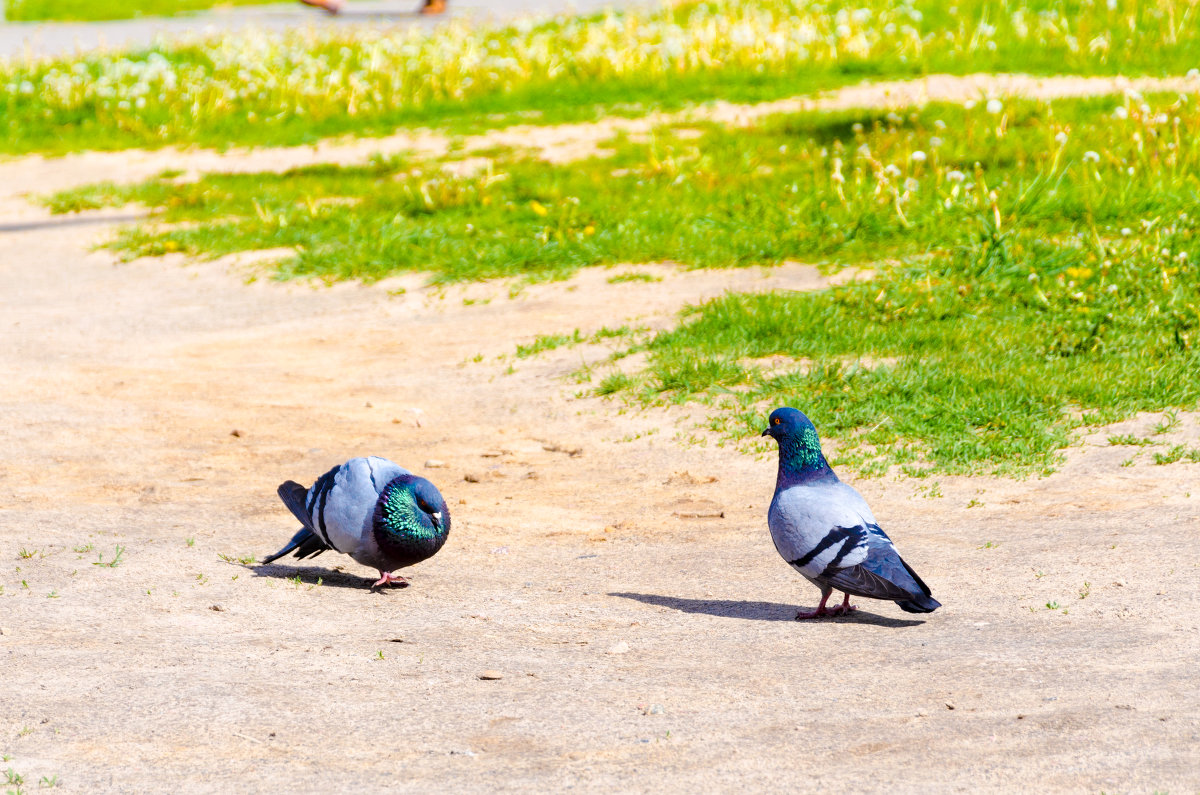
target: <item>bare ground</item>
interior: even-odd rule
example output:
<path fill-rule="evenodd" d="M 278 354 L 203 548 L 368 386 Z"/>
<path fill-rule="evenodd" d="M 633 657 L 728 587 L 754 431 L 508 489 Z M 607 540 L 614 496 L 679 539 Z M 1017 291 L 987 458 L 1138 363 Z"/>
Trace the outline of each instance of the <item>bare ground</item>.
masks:
<path fill-rule="evenodd" d="M 578 397 L 569 373 L 604 350 L 579 347 L 517 362 L 496 359 L 537 336 L 628 322 L 666 324 L 681 305 L 731 289 L 816 289 L 822 278 L 808 267 L 709 272 L 657 267 L 662 283 L 608 283 L 613 271 L 595 270 L 510 297 L 505 283 L 432 290 L 415 277 L 375 286 L 245 283 L 245 266 L 162 259 L 121 264 L 89 247 L 120 213 L 53 219 L 13 197 L 70 176 L 71 159 L 9 163 L 0 206 L 7 224 L 0 253 L 0 413 L 0 754 L 27 785 L 56 775 L 64 791 L 179 792 L 405 790 L 591 790 L 1186 791 L 1200 790 L 1200 464 L 1150 465 L 1148 452 L 1106 445 L 1107 432 L 1146 431 L 1158 417 L 1132 419 L 1072 449 L 1060 473 L 1041 480 L 941 478 L 942 498 L 926 498 L 927 482 L 897 479 L 855 482 L 945 608 L 920 618 L 872 601 L 850 619 L 797 623 L 790 618 L 817 595 L 777 557 L 764 527 L 775 461 L 687 440 L 704 417 L 697 409 L 629 410 L 614 402 Z M 274 552 L 295 528 L 273 489 L 288 477 L 307 482 L 347 456 L 383 454 L 432 478 L 447 496 L 455 522 L 450 542 L 437 557 L 409 571 L 412 587 L 373 594 L 365 568 L 329 554 L 299 565 L 245 566 L 219 559 Z M 1198 416 L 1185 414 L 1163 443 L 1200 440 Z"/>

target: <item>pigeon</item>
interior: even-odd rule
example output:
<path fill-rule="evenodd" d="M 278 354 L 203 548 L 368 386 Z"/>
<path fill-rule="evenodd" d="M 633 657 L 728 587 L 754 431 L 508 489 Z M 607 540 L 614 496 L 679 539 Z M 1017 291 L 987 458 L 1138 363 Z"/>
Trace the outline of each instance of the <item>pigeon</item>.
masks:
<path fill-rule="evenodd" d="M 762 435 L 774 437 L 779 447 L 779 463 L 776 488 L 768 513 L 768 524 L 775 547 L 784 560 L 822 591 L 819 606 L 812 612 L 797 612 L 796 620 L 847 614 L 857 608 L 849 603 L 850 595 L 895 601 L 902 610 L 913 613 L 929 613 L 941 606 L 915 571 L 901 558 L 891 540 L 878 525 L 868 505 L 855 489 L 840 481 L 823 456 L 814 425 L 801 411 L 787 407 L 774 410 Z M 842 605 L 827 609 L 826 603 L 835 588 L 846 593 Z"/>
<path fill-rule="evenodd" d="M 317 555 L 329 549 L 348 555 L 361 564 L 377 569 L 381 575 L 372 588 L 392 583 L 407 584 L 407 580 L 392 573 L 396 569 L 409 566 L 429 558 L 439 551 L 447 539 L 452 524 L 444 498 L 430 481 L 412 474 L 389 460 L 378 457 L 356 457 L 324 474 L 309 489 L 289 479 L 277 488 L 283 502 L 303 526 L 282 549 L 262 560 L 265 565 L 291 552 L 299 559 Z"/>

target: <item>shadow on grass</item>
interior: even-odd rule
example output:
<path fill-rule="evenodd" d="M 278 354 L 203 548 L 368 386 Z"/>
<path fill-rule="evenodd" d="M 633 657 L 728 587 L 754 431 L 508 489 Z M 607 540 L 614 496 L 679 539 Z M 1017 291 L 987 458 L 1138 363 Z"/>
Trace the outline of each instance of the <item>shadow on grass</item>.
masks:
<path fill-rule="evenodd" d="M 609 596 L 629 599 L 656 606 L 666 607 L 686 613 L 711 615 L 720 617 L 767 621 L 794 621 L 798 606 L 779 603 L 734 600 L 688 599 L 661 595 L 621 592 L 610 592 Z M 919 626 L 925 622 L 921 620 L 894 619 L 863 612 L 861 608 L 848 616 L 822 619 L 818 621 L 866 624 L 892 628 Z"/>
<path fill-rule="evenodd" d="M 323 587 L 345 588 L 382 593 L 395 589 L 408 587 L 408 585 L 389 585 L 383 588 L 371 588 L 377 577 L 363 577 L 334 569 L 311 566 L 298 567 L 273 563 L 271 564 L 258 564 L 246 567 L 253 571 L 256 577 L 263 577 L 293 580 L 298 576 L 304 585 L 316 585 L 319 578 Z"/>

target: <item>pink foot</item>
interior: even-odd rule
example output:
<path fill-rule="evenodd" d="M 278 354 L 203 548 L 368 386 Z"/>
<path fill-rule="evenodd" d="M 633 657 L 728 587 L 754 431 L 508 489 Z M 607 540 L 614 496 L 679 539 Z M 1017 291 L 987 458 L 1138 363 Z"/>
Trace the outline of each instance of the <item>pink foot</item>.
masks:
<path fill-rule="evenodd" d="M 829 616 L 834 617 L 848 614 L 853 611 L 859 609 L 855 606 L 849 604 L 850 594 L 845 594 L 844 602 L 840 605 L 829 608 L 826 607 L 826 603 L 830 594 L 826 593 L 822 595 L 821 602 L 815 610 L 807 612 L 801 611 L 797 612 L 794 620 L 804 620 Z"/>
<path fill-rule="evenodd" d="M 381 578 L 372 584 L 372 588 L 383 586 L 391 583 L 395 583 L 404 586 L 409 585 L 408 580 L 404 577 L 387 572 L 380 571 Z"/>

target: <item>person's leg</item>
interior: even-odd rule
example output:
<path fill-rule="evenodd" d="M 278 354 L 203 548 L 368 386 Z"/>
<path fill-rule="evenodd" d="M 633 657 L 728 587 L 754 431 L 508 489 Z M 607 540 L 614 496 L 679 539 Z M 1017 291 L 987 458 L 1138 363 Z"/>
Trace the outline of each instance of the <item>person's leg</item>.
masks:
<path fill-rule="evenodd" d="M 337 14 L 341 9 L 343 4 L 343 0 L 301 0 L 299 1 L 307 5 L 320 8 L 331 14 Z"/>

